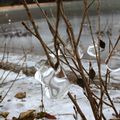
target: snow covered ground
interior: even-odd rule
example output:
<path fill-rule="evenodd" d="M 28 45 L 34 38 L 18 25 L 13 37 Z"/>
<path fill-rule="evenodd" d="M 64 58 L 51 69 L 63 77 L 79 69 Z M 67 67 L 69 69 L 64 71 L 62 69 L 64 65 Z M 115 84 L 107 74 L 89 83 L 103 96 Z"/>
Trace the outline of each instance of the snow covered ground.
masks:
<path fill-rule="evenodd" d="M 41 101 L 42 97 L 41 92 L 41 86 L 39 82 L 32 77 L 29 77 L 25 75 L 21 72 L 18 76 L 16 79 L 17 73 L 11 72 L 10 73 L 5 80 L 4 79 L 8 72 L 10 71 L 5 71 L 1 69 L 0 70 L 0 94 L 3 98 L 4 96 L 9 88 L 10 88 L 11 84 L 14 82 L 13 86 L 12 87 L 7 95 L 4 99 L 0 104 L 0 112 L 9 112 L 8 119 L 10 119 L 13 117 L 18 117 L 20 113 L 31 109 L 35 109 L 36 111 L 40 111 L 41 109 Z M 45 108 L 46 111 L 51 114 L 56 116 L 57 118 L 57 120 L 74 120 L 73 115 L 75 112 L 73 108 L 74 105 L 73 104 L 70 99 L 67 95 L 62 99 L 48 99 L 44 93 L 43 97 L 43 100 Z M 88 120 L 94 120 L 93 114 L 90 106 L 89 102 L 85 96 L 82 88 L 77 85 L 71 84 L 68 89 L 72 94 L 72 95 L 76 95 L 77 102 Z M 120 90 L 119 88 L 111 87 L 111 90 L 110 88 L 109 93 L 118 111 L 120 111 Z M 34 66 L 41 58 L 40 56 L 30 55 L 27 56 L 26 62 L 28 66 Z M 10 54 L 8 58 L 9 63 L 10 62 L 17 63 L 22 57 L 22 55 Z M 111 118 L 112 118 L 113 110 L 109 107 L 105 105 L 104 106 L 104 110 L 103 110 L 107 119 L 108 120 Z M 120 75 L 116 73 L 112 73 L 113 79 L 111 80 L 111 84 L 114 83 L 118 83 L 116 84 L 120 85 Z M 22 99 L 19 99 L 14 96 L 18 93 L 20 92 L 26 92 L 26 97 Z M 83 65 L 87 68 L 88 62 L 87 60 L 81 60 L 83 61 Z M 93 85 L 93 89 L 96 95 L 100 94 L 99 93 L 99 92 Z M 2 54 L 1 52 L 0 57 L 2 60 Z M 94 63 L 93 67 L 97 66 L 96 65 L 96 63 Z M 105 68 L 106 69 L 104 65 L 103 66 L 103 72 Z M 1 116 L 0 120 L 4 119 Z M 80 120 L 80 116 L 78 115 L 79 120 Z M 117 78 L 114 80 L 115 76 Z M 3 79 L 4 81 L 2 84 Z M 3 74 L 4 72 L 4 76 Z"/>

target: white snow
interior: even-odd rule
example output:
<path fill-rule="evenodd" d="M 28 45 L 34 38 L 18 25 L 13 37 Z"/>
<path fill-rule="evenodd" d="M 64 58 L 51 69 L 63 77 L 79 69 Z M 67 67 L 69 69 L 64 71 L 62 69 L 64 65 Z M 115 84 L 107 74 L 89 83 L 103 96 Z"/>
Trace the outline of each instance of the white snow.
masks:
<path fill-rule="evenodd" d="M 5 98 L 0 105 L 0 112 L 10 112 L 10 113 L 8 117 L 10 120 L 13 116 L 18 117 L 21 112 L 26 111 L 30 109 L 35 109 L 36 111 L 40 111 L 41 109 L 40 104 L 41 106 L 41 98 L 42 100 L 41 91 L 41 86 L 40 82 L 34 79 L 34 77 L 28 77 L 21 73 L 17 78 L 13 86 Z M 43 98 L 44 98 L 43 101 L 45 106 L 45 110 L 49 113 L 56 116 L 58 120 L 74 120 L 73 115 L 75 113 L 73 108 L 73 104 L 70 99 L 67 95 L 62 99 L 48 99 L 44 93 Z M 84 94 L 84 92 L 82 88 L 76 85 L 72 84 L 71 84 L 68 89 L 68 91 L 70 91 L 72 95 L 76 95 L 76 99 L 80 107 L 88 120 L 94 120 L 93 114 L 90 106 L 89 102 Z M 4 74 L 2 79 L 0 79 L 0 93 L 3 97 L 4 96 L 15 78 L 17 74 L 13 72 L 11 72 L 7 78 L 5 80 L 3 84 L 1 84 L 1 83 L 3 79 L 9 71 L 5 71 L 5 74 Z M 109 93 L 118 111 L 120 111 L 120 90 L 116 90 L 112 89 L 114 90 L 109 90 Z M 26 62 L 28 66 L 34 66 L 41 58 L 38 56 L 29 55 Z M 112 115 L 114 112 L 111 108 L 105 105 L 103 110 L 107 119 L 108 120 L 112 117 Z M 9 60 L 11 62 L 17 63 L 21 57 L 20 55 L 11 54 Z M 25 98 L 21 100 L 14 97 L 18 92 L 26 92 L 26 98 Z M 5 70 L 0 69 L 0 78 Z M 116 75 L 118 79 L 120 76 L 119 74 L 112 73 L 114 74 L 111 75 Z M 83 59 L 83 64 L 86 65 L 86 60 L 84 61 Z M 119 79 L 116 83 L 120 83 Z M 99 95 L 99 91 L 95 93 Z M 79 120 L 80 120 L 80 116 L 78 114 Z M 94 89 L 97 91 L 97 90 L 95 87 Z M 1 57 L 2 59 L 2 55 L 1 53 Z M 114 82 L 113 78 L 112 81 L 113 82 Z M 3 119 L 1 118 L 0 118 L 1 120 Z"/>

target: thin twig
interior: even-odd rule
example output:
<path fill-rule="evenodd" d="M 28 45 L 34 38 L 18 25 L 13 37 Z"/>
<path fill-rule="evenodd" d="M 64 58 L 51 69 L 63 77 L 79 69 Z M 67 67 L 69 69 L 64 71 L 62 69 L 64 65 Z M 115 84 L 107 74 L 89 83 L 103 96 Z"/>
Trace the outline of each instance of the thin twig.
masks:
<path fill-rule="evenodd" d="M 77 102 L 71 94 L 72 93 L 68 92 L 68 95 L 71 100 L 75 106 L 78 112 L 82 118 L 83 120 L 87 120 L 87 119 L 80 108 Z"/>
<path fill-rule="evenodd" d="M 77 44 L 76 42 L 77 46 L 79 43 L 82 32 L 84 23 L 88 9 L 90 8 L 95 1 L 96 0 L 92 0 L 92 1 L 89 5 L 84 8 L 84 10 L 81 23 L 79 32 L 77 40 Z M 83 0 L 83 2 L 87 2 L 84 0 Z"/>
<path fill-rule="evenodd" d="M 45 18 L 48 25 L 49 29 L 53 36 L 55 36 L 55 31 L 54 27 L 50 22 L 49 18 L 48 18 L 46 13 L 45 12 L 41 7 L 39 3 L 38 4 L 37 0 L 36 1 L 36 3 L 38 7 L 42 13 Z M 57 38 L 61 44 L 65 47 L 65 44 L 58 33 L 56 34 L 57 36 Z"/>
<path fill-rule="evenodd" d="M 78 76 L 70 65 L 66 57 L 60 47 L 60 52 L 61 52 L 68 66 L 72 71 L 77 78 L 78 78 Z"/>
<path fill-rule="evenodd" d="M 33 18 L 27 5 L 26 1 L 24 0 L 24 2 L 23 3 L 27 13 L 30 21 L 33 27 L 35 33 L 35 37 L 37 37 L 43 48 L 48 59 L 48 61 L 50 65 L 50 66 L 54 68 L 54 63 L 51 61 L 50 56 L 45 45 L 44 40 L 43 42 L 42 38 L 39 33 L 37 27 Z"/>
<path fill-rule="evenodd" d="M 9 92 L 12 88 L 16 81 L 18 76 L 19 76 L 20 72 L 21 71 L 19 71 L 15 78 L 15 79 L 10 86 L 6 93 L 2 98 L 0 101 L 1 104 L 5 98 L 8 94 Z M 23 61 L 22 66 L 24 63 Z"/>
<path fill-rule="evenodd" d="M 120 39 L 120 35 L 119 35 L 115 44 L 113 47 L 113 48 L 109 54 L 109 55 L 105 61 L 106 65 L 109 61 L 109 60 L 113 53 Z"/>
<path fill-rule="evenodd" d="M 57 69 L 60 63 L 59 62 L 59 57 L 58 53 L 59 47 L 59 43 L 57 39 L 58 31 L 59 24 L 60 20 L 60 6 L 61 0 L 57 0 L 56 2 L 57 4 L 57 9 L 56 13 L 57 11 L 56 22 L 56 28 L 55 26 L 56 30 L 55 28 L 54 42 L 54 46 L 56 54 L 57 62 L 56 61 L 55 66 L 56 68 L 54 69 Z"/>

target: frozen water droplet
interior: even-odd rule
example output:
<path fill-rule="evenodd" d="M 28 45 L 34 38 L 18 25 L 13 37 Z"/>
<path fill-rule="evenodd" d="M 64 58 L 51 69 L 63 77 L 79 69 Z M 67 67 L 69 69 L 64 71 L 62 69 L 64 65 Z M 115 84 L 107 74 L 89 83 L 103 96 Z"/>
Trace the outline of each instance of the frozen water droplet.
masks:
<path fill-rule="evenodd" d="M 95 57 L 96 57 L 95 51 L 94 47 L 94 45 L 90 45 L 87 50 L 87 52 L 90 56 Z M 98 46 L 96 45 L 95 45 L 96 48 Z"/>
<path fill-rule="evenodd" d="M 68 90 L 68 88 L 70 84 L 67 78 L 63 77 L 61 78 L 57 78 L 59 77 L 54 76 L 50 82 L 51 92 L 51 98 L 61 98 L 65 96 Z"/>
<path fill-rule="evenodd" d="M 94 45 L 90 45 L 87 50 L 87 52 L 90 56 L 95 57 L 96 57 Z M 98 54 L 98 45 L 95 45 L 97 52 L 97 56 Z M 100 47 L 100 52 L 103 52 L 104 49 L 101 49 Z"/>
<path fill-rule="evenodd" d="M 112 72 L 116 72 L 120 71 L 120 55 L 119 57 L 117 53 L 116 53 L 114 54 L 110 57 L 110 59 L 107 64 L 106 67 Z"/>
<path fill-rule="evenodd" d="M 56 72 L 52 67 L 48 66 L 50 65 L 45 63 L 47 63 L 46 60 L 41 60 L 36 66 L 37 70 L 38 70 L 35 74 L 35 79 L 37 80 L 43 85 L 45 94 L 48 98 L 62 98 L 65 94 L 70 83 L 69 82 L 66 76 L 64 70 L 63 72 L 64 76 L 63 77 L 59 77 L 57 76 L 59 73 L 58 69 Z M 61 67 L 58 68 L 61 69 Z"/>

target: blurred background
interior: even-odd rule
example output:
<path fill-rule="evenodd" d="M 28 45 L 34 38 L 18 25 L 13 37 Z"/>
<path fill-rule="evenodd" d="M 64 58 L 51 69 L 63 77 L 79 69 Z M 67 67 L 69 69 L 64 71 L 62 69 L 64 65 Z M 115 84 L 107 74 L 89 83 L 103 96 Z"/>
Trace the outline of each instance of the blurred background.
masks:
<path fill-rule="evenodd" d="M 24 0 L 0 0 L 0 6 L 5 6 L 14 5 L 18 5 L 22 4 L 22 1 Z M 42 3 L 49 2 L 54 2 L 56 0 L 38 0 L 38 2 Z M 26 0 L 28 4 L 29 3 L 34 3 L 35 0 Z M 62 0 L 65 1 L 75 1 L 73 0 Z"/>

